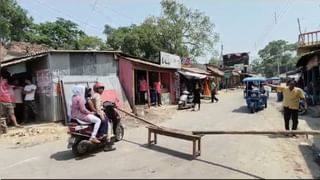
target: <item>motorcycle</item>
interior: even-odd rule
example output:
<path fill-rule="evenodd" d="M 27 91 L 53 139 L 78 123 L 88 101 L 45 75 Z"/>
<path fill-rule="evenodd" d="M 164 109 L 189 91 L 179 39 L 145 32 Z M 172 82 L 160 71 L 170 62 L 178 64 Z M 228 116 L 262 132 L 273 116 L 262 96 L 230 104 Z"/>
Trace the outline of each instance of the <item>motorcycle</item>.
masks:
<path fill-rule="evenodd" d="M 183 92 L 179 99 L 178 106 L 178 110 L 192 108 L 194 107 L 193 99 L 193 95 L 189 95 L 191 94 L 187 91 L 183 91 Z"/>
<path fill-rule="evenodd" d="M 109 145 L 113 144 L 115 142 L 120 141 L 123 139 L 124 133 L 124 128 L 122 124 L 121 123 L 121 119 L 119 115 L 115 109 L 115 104 L 111 102 L 104 102 L 103 105 L 103 110 L 111 121 L 112 133 L 115 135 L 111 137 L 111 140 L 109 140 L 105 137 L 98 139 L 102 142 L 99 144 L 94 144 L 89 141 L 91 134 L 92 133 L 94 124 L 84 122 L 78 119 L 73 118 L 71 119 L 69 124 L 68 125 L 69 131 L 68 129 L 68 134 L 70 134 L 70 137 L 68 141 L 68 149 L 72 148 L 71 149 L 75 156 L 79 156 L 83 155 L 92 150 L 96 148 L 100 148 Z"/>
<path fill-rule="evenodd" d="M 299 102 L 299 106 L 298 113 L 299 115 L 303 115 L 307 112 L 307 108 L 304 103 L 304 101 L 300 100 Z M 305 98 L 308 99 L 308 95 L 309 94 L 305 93 Z"/>

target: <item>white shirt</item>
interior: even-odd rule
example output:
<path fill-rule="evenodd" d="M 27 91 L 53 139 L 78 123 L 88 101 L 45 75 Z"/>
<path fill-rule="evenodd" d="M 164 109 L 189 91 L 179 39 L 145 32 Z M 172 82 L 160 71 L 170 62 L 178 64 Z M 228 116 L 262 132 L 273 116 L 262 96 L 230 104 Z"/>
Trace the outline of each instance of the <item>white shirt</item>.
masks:
<path fill-rule="evenodd" d="M 24 90 L 26 94 L 24 100 L 27 101 L 31 101 L 35 99 L 35 90 L 37 89 L 36 85 L 30 84 L 32 85 L 26 85 L 24 88 Z M 33 91 L 28 93 L 25 91 L 30 91 L 33 90 Z"/>

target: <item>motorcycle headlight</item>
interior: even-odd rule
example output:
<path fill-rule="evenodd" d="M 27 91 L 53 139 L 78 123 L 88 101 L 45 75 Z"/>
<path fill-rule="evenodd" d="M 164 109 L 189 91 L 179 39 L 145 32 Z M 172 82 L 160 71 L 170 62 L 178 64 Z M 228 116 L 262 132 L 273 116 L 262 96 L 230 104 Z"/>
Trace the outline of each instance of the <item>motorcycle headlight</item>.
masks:
<path fill-rule="evenodd" d="M 258 96 L 254 93 L 250 95 L 252 96 L 250 97 L 256 97 Z"/>

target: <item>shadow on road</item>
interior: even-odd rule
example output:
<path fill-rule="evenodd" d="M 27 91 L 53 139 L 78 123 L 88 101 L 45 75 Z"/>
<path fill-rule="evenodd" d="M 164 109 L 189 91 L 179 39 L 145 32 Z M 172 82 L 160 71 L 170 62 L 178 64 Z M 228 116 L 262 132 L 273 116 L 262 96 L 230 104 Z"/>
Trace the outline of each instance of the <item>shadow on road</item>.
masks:
<path fill-rule="evenodd" d="M 80 160 L 95 156 L 96 153 L 101 152 L 101 149 L 97 149 L 97 150 L 92 151 L 85 155 L 77 157 L 73 154 L 71 150 L 67 150 L 58 152 L 55 153 L 50 156 L 51 159 L 55 159 L 57 161 L 66 161 L 74 159 L 76 160 Z"/>
<path fill-rule="evenodd" d="M 75 158 L 75 157 L 72 152 L 71 150 L 65 150 L 67 151 L 63 151 L 57 152 L 55 153 L 50 156 L 51 159 L 54 159 L 58 161 L 65 161 L 70 160 Z"/>
<path fill-rule="evenodd" d="M 310 170 L 311 174 L 312 174 L 313 178 L 318 179 L 320 178 L 319 167 L 316 163 L 319 163 L 319 158 L 315 159 L 316 155 L 312 148 L 312 146 L 308 145 L 299 145 L 299 148 L 304 158 L 309 170 Z"/>
<path fill-rule="evenodd" d="M 270 135 L 266 135 L 270 138 L 274 138 L 273 139 L 279 138 L 286 139 L 290 139 L 290 137 L 288 136 L 283 135 L 279 134 L 274 134 Z"/>
<path fill-rule="evenodd" d="M 242 106 L 238 108 L 233 110 L 232 112 L 235 113 L 243 113 L 248 114 L 249 112 L 247 106 Z"/>
<path fill-rule="evenodd" d="M 147 144 L 142 144 L 138 143 L 128 140 L 122 140 L 125 142 L 140 146 L 141 147 L 151 150 L 166 154 L 168 154 L 175 157 L 182 158 L 189 161 L 193 161 L 192 160 L 204 163 L 218 167 L 226 169 L 252 177 L 252 178 L 263 179 L 263 178 L 253 174 L 237 169 L 224 165 L 208 161 L 200 159 L 194 159 L 192 156 L 192 155 L 177 151 L 162 147 L 155 145 L 150 146 Z"/>
<path fill-rule="evenodd" d="M 263 178 L 258 176 L 250 173 L 248 172 L 247 172 L 237 169 L 231 167 L 216 163 L 200 159 L 195 159 L 195 161 L 197 161 L 201 162 L 215 166 L 222 168 L 227 169 L 231 171 L 232 171 L 242 174 L 249 176 L 253 178 L 260 179 L 265 179 Z"/>
<path fill-rule="evenodd" d="M 156 145 L 152 145 L 150 146 L 147 144 L 142 144 L 138 143 L 128 140 L 123 139 L 122 141 L 129 143 L 134 144 L 147 149 L 159 152 L 166 154 L 167 154 L 180 158 L 191 161 L 193 158 L 193 156 L 192 155 L 177 151 L 162 147 Z"/>

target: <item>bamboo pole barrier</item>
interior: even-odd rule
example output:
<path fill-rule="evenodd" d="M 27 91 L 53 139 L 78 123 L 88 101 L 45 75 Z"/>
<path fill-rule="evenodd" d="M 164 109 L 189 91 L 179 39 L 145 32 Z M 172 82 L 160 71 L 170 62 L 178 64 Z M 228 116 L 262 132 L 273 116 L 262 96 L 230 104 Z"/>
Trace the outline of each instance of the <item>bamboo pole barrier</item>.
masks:
<path fill-rule="evenodd" d="M 152 123 L 149 121 L 139 117 L 131 113 L 117 107 L 116 108 L 116 109 L 130 116 L 143 122 L 156 127 L 162 129 L 161 127 L 153 123 Z"/>
<path fill-rule="evenodd" d="M 303 135 L 320 135 L 320 131 L 318 130 L 305 130 L 287 131 L 282 130 L 274 131 L 262 131 L 252 130 L 250 131 L 191 131 L 196 135 L 214 135 L 229 134 L 248 135 L 288 135 L 292 134 Z"/>

